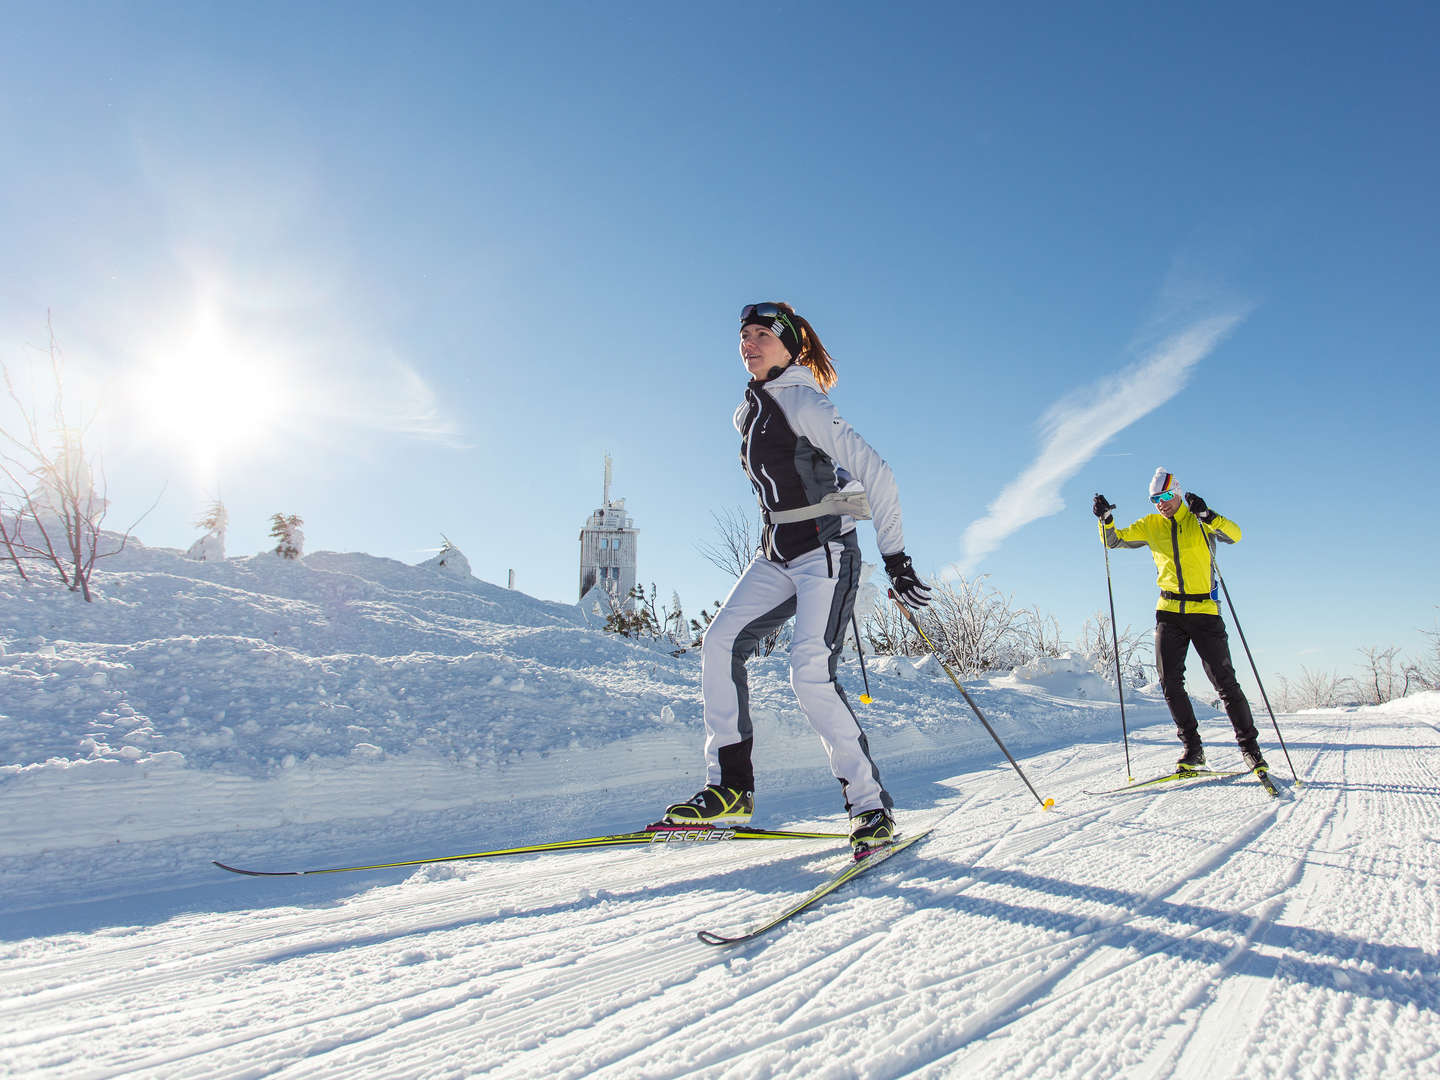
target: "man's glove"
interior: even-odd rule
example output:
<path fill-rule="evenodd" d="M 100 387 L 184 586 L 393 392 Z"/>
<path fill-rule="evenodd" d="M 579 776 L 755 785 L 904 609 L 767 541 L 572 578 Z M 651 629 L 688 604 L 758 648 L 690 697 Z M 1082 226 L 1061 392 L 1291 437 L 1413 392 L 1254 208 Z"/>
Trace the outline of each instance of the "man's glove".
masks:
<path fill-rule="evenodd" d="M 1108 524 L 1113 522 L 1113 515 L 1111 511 L 1116 508 L 1101 493 L 1096 493 L 1092 505 L 1092 511 L 1097 518 Z"/>
<path fill-rule="evenodd" d="M 1209 509 L 1204 499 L 1193 492 L 1188 492 L 1185 496 L 1186 504 L 1193 514 L 1202 522 L 1208 524 L 1216 517 L 1215 511 Z"/>
<path fill-rule="evenodd" d="M 911 559 L 902 551 L 883 557 L 885 568 L 892 582 L 895 592 L 904 604 L 913 609 L 919 609 L 929 605 L 930 589 L 923 584 L 914 570 Z"/>

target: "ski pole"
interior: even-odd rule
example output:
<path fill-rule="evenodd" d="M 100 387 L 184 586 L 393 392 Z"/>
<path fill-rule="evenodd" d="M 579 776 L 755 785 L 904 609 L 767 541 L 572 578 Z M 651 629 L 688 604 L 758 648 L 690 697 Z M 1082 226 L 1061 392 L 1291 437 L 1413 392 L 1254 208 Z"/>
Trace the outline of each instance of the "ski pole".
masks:
<path fill-rule="evenodd" d="M 865 691 L 860 697 L 861 703 L 868 704 L 872 703 L 873 699 L 870 694 L 864 661 L 858 622 L 852 611 L 852 626 L 854 631 L 857 648 L 857 656 L 859 660 Z"/>
<path fill-rule="evenodd" d="M 1127 782 L 1133 781 L 1133 777 L 1128 746 L 1128 730 L 1123 693 L 1123 681 L 1118 646 L 1118 638 L 1109 559 L 1108 554 L 1109 548 L 1101 534 L 1102 548 L 1104 552 L 1108 595 L 1109 601 L 1117 678 L 1117 686 L 1122 724 L 1122 737 L 1126 760 Z M 1114 506 L 1110 504 L 1109 509 L 1114 510 Z"/>
<path fill-rule="evenodd" d="M 1246 639 L 1226 583 L 1219 569 L 1218 560 L 1213 545 L 1209 545 L 1213 575 L 1220 585 L 1232 614 L 1234 622 L 1256 679 L 1265 705 L 1287 763 L 1291 770 L 1296 787 L 1302 787 L 1304 782 L 1299 779 L 1268 698 L 1256 664 Z"/>
<path fill-rule="evenodd" d="M 1054 804 L 1053 798 L 1047 799 L 1041 798 L 1016 761 L 960 681 L 940 656 L 938 651 L 925 632 L 914 615 L 891 588 L 888 595 L 897 605 L 904 616 L 921 637 L 972 710 L 999 747 L 1022 780 L 1040 804 L 1042 809 L 1051 809 Z"/>

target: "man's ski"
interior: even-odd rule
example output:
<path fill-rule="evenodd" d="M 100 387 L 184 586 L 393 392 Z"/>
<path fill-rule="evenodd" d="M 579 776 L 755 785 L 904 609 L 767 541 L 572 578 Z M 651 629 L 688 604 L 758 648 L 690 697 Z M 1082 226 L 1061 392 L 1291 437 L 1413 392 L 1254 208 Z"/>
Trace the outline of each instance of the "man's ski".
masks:
<path fill-rule="evenodd" d="M 1108 795 L 1122 793 L 1179 781 L 1196 779 L 1217 778 L 1244 775 L 1244 771 L 1220 771 L 1205 769 L 1186 769 L 1138 782 L 1133 782 L 1122 787 L 1098 791 L 1083 791 L 1088 795 Z"/>
<path fill-rule="evenodd" d="M 1253 774 L 1262 786 L 1271 797 L 1280 798 L 1280 792 L 1274 782 L 1270 777 L 1266 769 L 1258 769 L 1253 771 Z"/>
<path fill-rule="evenodd" d="M 931 830 L 927 830 L 875 849 L 860 857 L 851 860 L 845 868 L 769 920 L 737 935 L 727 936 L 704 930 L 698 932 L 699 939 L 706 944 L 716 946 L 732 945 L 752 940 L 787 921 L 845 884 L 927 836 Z"/>
<path fill-rule="evenodd" d="M 373 864 L 290 871 L 268 871 L 241 868 L 214 861 L 214 865 L 229 872 L 250 876 L 299 876 L 373 870 L 445 862 L 475 860 L 502 856 L 561 851 L 586 850 L 605 847 L 681 843 L 711 843 L 748 840 L 785 840 L 789 839 L 848 840 L 846 833 L 769 830 L 742 826 L 676 825 L 660 822 L 634 832 L 559 841 L 470 853 Z"/>

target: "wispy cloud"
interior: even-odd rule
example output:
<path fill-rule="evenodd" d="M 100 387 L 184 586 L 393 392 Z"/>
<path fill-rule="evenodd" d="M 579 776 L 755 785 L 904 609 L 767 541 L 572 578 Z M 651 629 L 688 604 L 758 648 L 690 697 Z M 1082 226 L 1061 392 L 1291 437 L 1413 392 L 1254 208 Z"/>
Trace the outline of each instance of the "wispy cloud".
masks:
<path fill-rule="evenodd" d="M 1160 342 L 1138 363 L 1076 391 L 1050 407 L 1039 423 L 1042 447 L 1034 461 L 1001 491 L 984 516 L 968 526 L 963 537 L 963 555 L 946 572 L 968 575 L 1011 534 L 1032 521 L 1060 512 L 1066 506 L 1059 493 L 1063 484 L 1077 473 L 1114 435 L 1175 396 L 1187 384 L 1191 371 L 1245 316 L 1239 311 L 1199 320 Z"/>
<path fill-rule="evenodd" d="M 433 385 L 401 356 L 388 349 L 366 348 L 357 342 L 357 347 L 343 354 L 343 363 L 317 362 L 305 375 L 304 411 L 324 425 L 396 435 L 433 442 L 455 449 L 470 448 L 458 418 L 450 411 Z"/>

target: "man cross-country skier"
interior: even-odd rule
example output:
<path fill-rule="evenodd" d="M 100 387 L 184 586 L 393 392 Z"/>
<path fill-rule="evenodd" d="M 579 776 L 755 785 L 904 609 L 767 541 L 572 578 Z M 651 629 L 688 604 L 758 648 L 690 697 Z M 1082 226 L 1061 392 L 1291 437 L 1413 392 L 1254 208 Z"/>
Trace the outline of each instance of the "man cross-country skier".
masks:
<path fill-rule="evenodd" d="M 1258 744 L 1258 736 L 1249 704 L 1239 685 L 1230 654 L 1225 624 L 1219 613 L 1212 544 L 1216 541 L 1231 544 L 1241 540 L 1240 526 L 1211 510 L 1199 495 L 1183 492 L 1172 473 L 1162 467 L 1156 470 L 1148 491 L 1157 510 L 1123 528 L 1115 528 L 1110 502 L 1097 493 L 1092 506 L 1104 542 L 1109 549 L 1149 547 L 1157 569 L 1157 584 L 1161 591 L 1156 610 L 1155 661 L 1162 689 L 1184 749 L 1176 765 L 1181 773 L 1205 766 L 1205 756 L 1193 707 L 1184 687 L 1185 658 L 1192 643 L 1226 710 L 1248 769 L 1262 773 L 1268 769 Z"/>

